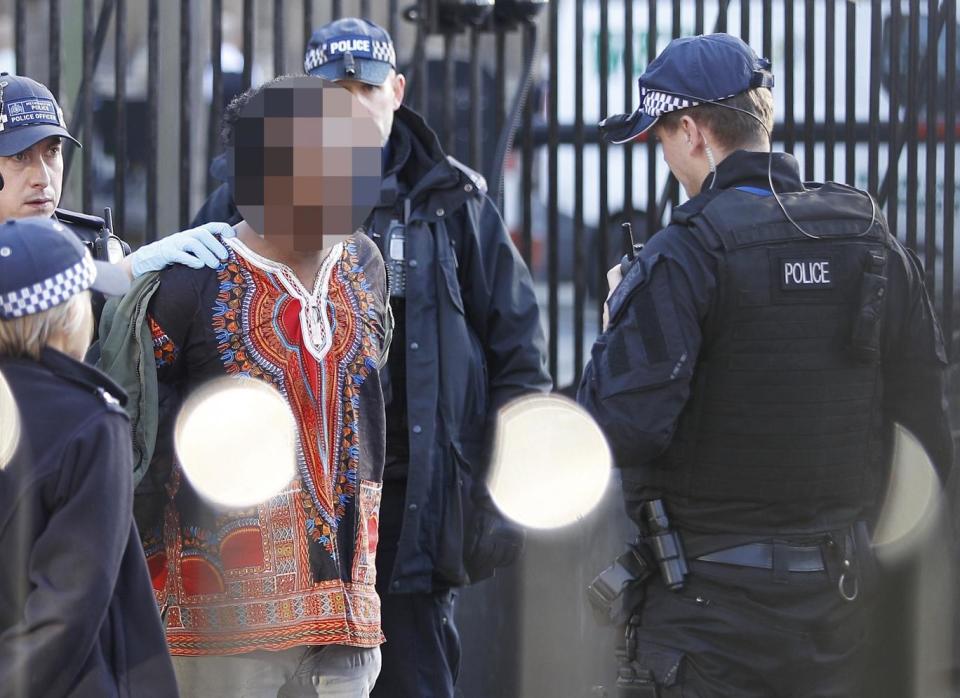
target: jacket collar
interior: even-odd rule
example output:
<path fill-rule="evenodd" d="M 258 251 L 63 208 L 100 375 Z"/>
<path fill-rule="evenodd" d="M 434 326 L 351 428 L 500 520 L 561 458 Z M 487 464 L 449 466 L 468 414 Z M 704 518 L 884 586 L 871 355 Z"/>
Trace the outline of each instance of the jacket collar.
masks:
<path fill-rule="evenodd" d="M 55 375 L 94 392 L 104 391 L 117 400 L 121 405 L 125 405 L 127 401 L 127 396 L 124 390 L 106 375 L 94 367 L 76 360 L 59 351 L 46 346 L 41 352 L 39 364 Z"/>
<path fill-rule="evenodd" d="M 769 189 L 768 173 L 769 155 L 765 152 L 736 150 L 719 163 L 716 172 L 716 180 L 711 188 L 720 190 L 741 186 L 750 186 Z M 773 153 L 773 158 L 771 171 L 774 186 L 777 193 L 802 191 L 804 188 L 800 178 L 798 163 L 792 155 L 787 153 Z M 702 186 L 702 191 L 706 191 L 710 185 L 714 175 L 708 175 Z"/>
<path fill-rule="evenodd" d="M 400 183 L 399 190 L 410 200 L 415 211 L 414 216 L 430 220 L 436 218 L 437 209 L 455 210 L 471 196 L 463 185 L 470 182 L 468 176 L 452 165 L 443 151 L 437 136 L 420 115 L 403 104 L 396 112 L 390 142 L 391 159 L 384 172 L 386 184 L 390 175 L 396 175 Z"/>

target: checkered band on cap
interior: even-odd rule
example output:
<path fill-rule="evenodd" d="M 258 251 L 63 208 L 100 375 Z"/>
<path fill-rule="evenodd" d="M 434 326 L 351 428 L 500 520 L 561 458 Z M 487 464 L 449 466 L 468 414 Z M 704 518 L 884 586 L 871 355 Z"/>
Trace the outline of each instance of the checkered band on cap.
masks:
<path fill-rule="evenodd" d="M 652 117 L 658 117 L 663 114 L 678 110 L 698 106 L 700 102 L 680 97 L 664 92 L 642 88 L 642 92 L 641 97 L 644 113 Z"/>
<path fill-rule="evenodd" d="M 372 54 L 373 59 L 376 60 L 388 63 L 395 68 L 396 64 L 396 55 L 393 43 L 373 40 L 372 45 L 373 49 Z"/>
<path fill-rule="evenodd" d="M 321 46 L 310 50 L 306 53 L 304 65 L 305 72 L 309 72 L 325 64 L 328 59 L 325 50 L 325 46 Z"/>
<path fill-rule="evenodd" d="M 91 287 L 96 278 L 97 270 L 88 251 L 79 262 L 52 277 L 26 287 L 0 295 L 0 316 L 4 319 L 19 318 L 48 310 L 68 300 L 77 294 Z"/>

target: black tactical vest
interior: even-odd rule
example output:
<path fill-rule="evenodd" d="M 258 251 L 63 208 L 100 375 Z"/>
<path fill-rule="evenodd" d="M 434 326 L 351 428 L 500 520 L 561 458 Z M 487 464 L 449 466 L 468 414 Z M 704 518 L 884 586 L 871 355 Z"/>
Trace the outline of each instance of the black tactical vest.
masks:
<path fill-rule="evenodd" d="M 872 202 L 862 192 L 830 182 L 816 189 L 779 195 L 786 209 L 812 239 L 789 222 L 773 197 L 730 188 L 707 200 L 700 210 L 679 207 L 673 221 L 690 226 L 701 240 L 721 251 L 715 304 L 709 313 L 689 399 L 669 448 L 647 470 L 654 486 L 670 494 L 704 500 L 729 500 L 764 503 L 821 504 L 825 501 L 868 503 L 875 499 L 883 461 L 879 340 L 884 311 L 885 267 L 890 237 L 879 211 L 871 228 Z"/>

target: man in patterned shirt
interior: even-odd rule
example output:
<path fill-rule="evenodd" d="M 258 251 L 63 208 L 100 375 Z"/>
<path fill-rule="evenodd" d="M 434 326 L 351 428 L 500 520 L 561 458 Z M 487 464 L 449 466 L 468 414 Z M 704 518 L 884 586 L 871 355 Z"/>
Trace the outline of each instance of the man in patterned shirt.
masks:
<path fill-rule="evenodd" d="M 187 696 L 367 696 L 380 670 L 380 603 L 374 587 L 378 516 L 384 458 L 384 406 L 378 371 L 385 358 L 387 339 L 385 268 L 375 244 L 362 234 L 352 234 L 378 199 L 380 172 L 379 134 L 369 113 L 348 91 L 315 78 L 285 76 L 243 94 L 230 105 L 224 119 L 224 137 L 243 220 L 236 226 L 237 238 L 225 240 L 230 256 L 216 269 L 167 268 L 162 273 L 147 310 L 156 350 L 158 383 L 183 396 L 214 376 L 243 376 L 267 382 L 282 394 L 297 422 L 297 473 L 290 485 L 260 505 L 241 510 L 215 508 L 196 494 L 169 448 L 169 420 L 162 417 L 157 450 L 139 492 L 138 512 L 145 549 L 182 693 Z M 223 414 L 223 432 L 209 437 L 221 441 L 227 478 L 231 453 L 230 414 Z"/>

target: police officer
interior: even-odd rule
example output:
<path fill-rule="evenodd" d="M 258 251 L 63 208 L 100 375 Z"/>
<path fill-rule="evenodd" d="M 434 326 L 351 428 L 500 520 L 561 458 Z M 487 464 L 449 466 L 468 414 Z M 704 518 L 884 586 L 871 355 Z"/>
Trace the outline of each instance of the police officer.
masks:
<path fill-rule="evenodd" d="M 133 475 L 130 424 L 121 404 L 127 397 L 103 374 L 81 361 L 92 336 L 93 320 L 88 293 L 122 294 L 130 284 L 118 266 L 94 261 L 89 252 L 59 223 L 45 216 L 10 220 L 0 225 L 0 548 L 0 691 L 3 695 L 92 697 L 130 695 L 161 698 L 177 697 L 177 688 L 146 563 L 132 515 Z"/>
<path fill-rule="evenodd" d="M 601 126 L 608 140 L 622 144 L 648 132 L 660 141 L 667 164 L 691 198 L 672 212 L 670 225 L 655 235 L 632 263 L 611 270 L 604 331 L 596 341 L 578 395 L 603 428 L 621 471 L 627 510 L 642 532 L 629 565 L 637 578 L 627 589 L 619 680 L 626 696 L 862 696 L 859 671 L 874 575 L 868 539 L 884 487 L 890 423 L 901 422 L 921 439 L 944 480 L 953 460 L 946 407 L 944 345 L 917 258 L 894 238 L 869 194 L 840 184 L 803 185 L 793 156 L 771 151 L 773 116 L 770 63 L 737 38 L 716 34 L 673 40 L 639 79 L 641 106 L 632 114 L 608 118 Z"/>
<path fill-rule="evenodd" d="M 58 208 L 62 191 L 63 169 L 62 147 L 66 140 L 80 148 L 80 144 L 67 130 L 62 111 L 53 95 L 47 87 L 29 78 L 0 72 L 0 221 L 31 216 L 55 217 L 78 236 L 96 258 L 105 261 L 120 262 L 129 275 L 136 277 L 148 271 L 161 269 L 172 263 L 182 263 L 193 267 L 218 265 L 218 259 L 226 259 L 226 250 L 212 233 L 233 236 L 232 228 L 226 225 L 216 225 L 182 232 L 143 247 L 125 259 L 129 249 L 106 225 L 104 219 Z"/>
<path fill-rule="evenodd" d="M 483 485 L 489 430 L 498 408 L 519 395 L 550 390 L 550 379 L 545 369 L 545 342 L 531 278 L 487 193 L 484 178 L 443 152 L 437 137 L 420 115 L 404 105 L 405 77 L 397 71 L 394 45 L 387 31 L 364 18 L 343 18 L 317 28 L 310 39 L 305 56 L 305 71 L 346 87 L 371 111 L 383 138 L 383 177 L 379 202 L 365 228 L 380 249 L 390 271 L 391 303 L 395 324 L 388 366 L 382 371 L 387 419 L 386 459 L 376 565 L 384 635 L 382 671 L 372 694 L 376 698 L 452 697 L 460 665 L 460 643 L 454 616 L 455 588 L 492 576 L 495 568 L 511 563 L 520 551 L 523 533 L 498 516 Z M 228 183 L 213 193 L 193 222 L 239 219 Z M 213 172 L 222 171 L 222 161 L 211 166 Z"/>

